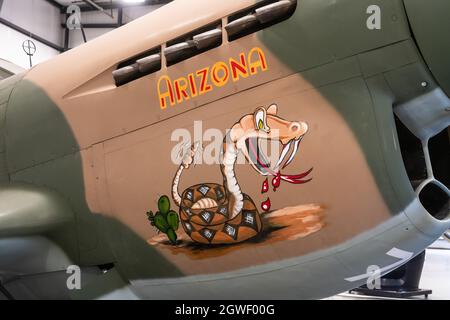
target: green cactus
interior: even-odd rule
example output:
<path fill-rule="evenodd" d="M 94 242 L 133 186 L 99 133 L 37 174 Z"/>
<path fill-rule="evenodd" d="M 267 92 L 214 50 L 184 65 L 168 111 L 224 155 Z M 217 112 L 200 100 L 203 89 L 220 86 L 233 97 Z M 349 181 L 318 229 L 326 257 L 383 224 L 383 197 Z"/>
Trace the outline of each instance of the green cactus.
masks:
<path fill-rule="evenodd" d="M 161 196 L 158 201 L 158 206 L 159 212 L 161 212 L 164 216 L 168 216 L 167 215 L 170 209 L 170 202 L 168 197 L 166 196 Z"/>
<path fill-rule="evenodd" d="M 161 196 L 158 201 L 158 207 L 159 211 L 155 214 L 151 211 L 147 212 L 148 219 L 155 228 L 160 232 L 166 234 L 168 238 L 173 245 L 177 245 L 177 236 L 176 232 L 179 227 L 179 218 L 178 214 L 174 211 L 170 209 L 170 199 L 166 196 Z"/>
<path fill-rule="evenodd" d="M 167 233 L 167 235 L 171 243 L 175 245 L 177 242 L 177 236 L 176 232 L 173 229 L 169 229 Z"/>
<path fill-rule="evenodd" d="M 159 212 L 154 216 L 154 219 L 155 227 L 160 231 L 166 234 L 169 228 L 169 224 L 167 222 L 165 217 Z"/>
<path fill-rule="evenodd" d="M 178 214 L 174 211 L 170 210 L 167 216 L 167 221 L 169 226 L 175 231 L 177 231 L 179 227 L 179 218 Z"/>

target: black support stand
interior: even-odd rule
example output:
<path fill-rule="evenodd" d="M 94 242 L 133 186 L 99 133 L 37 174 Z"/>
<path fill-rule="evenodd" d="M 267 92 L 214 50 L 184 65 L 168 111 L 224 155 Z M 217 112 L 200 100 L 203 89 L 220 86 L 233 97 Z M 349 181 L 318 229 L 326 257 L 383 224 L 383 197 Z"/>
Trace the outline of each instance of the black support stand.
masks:
<path fill-rule="evenodd" d="M 381 289 L 369 289 L 366 285 L 349 291 L 350 293 L 371 296 L 393 298 L 408 298 L 416 296 L 425 296 L 426 299 L 432 292 L 432 290 L 427 290 L 419 289 L 419 285 L 425 259 L 425 251 L 424 251 L 406 264 L 381 278 Z"/>

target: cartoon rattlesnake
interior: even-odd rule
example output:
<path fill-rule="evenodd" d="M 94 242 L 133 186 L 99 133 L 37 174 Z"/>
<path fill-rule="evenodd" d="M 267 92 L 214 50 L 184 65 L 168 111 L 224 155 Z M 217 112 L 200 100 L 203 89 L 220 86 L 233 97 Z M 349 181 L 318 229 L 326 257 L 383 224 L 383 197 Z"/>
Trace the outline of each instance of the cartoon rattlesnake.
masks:
<path fill-rule="evenodd" d="M 188 188 L 180 195 L 178 189 L 181 173 L 192 165 L 196 153 L 199 147 L 198 143 L 194 144 L 184 157 L 182 162 L 174 178 L 172 188 L 172 196 L 175 203 L 180 208 L 179 212 L 183 228 L 187 234 L 193 241 L 204 244 L 229 244 L 242 242 L 256 236 L 262 231 L 263 225 L 261 217 L 255 204 L 251 198 L 242 192 L 235 175 L 234 168 L 239 152 L 243 152 L 246 159 L 258 173 L 264 176 L 275 176 L 284 181 L 294 184 L 303 184 L 311 180 L 303 180 L 311 171 L 296 175 L 282 175 L 279 170 L 284 168 L 292 162 L 299 148 L 300 142 L 309 129 L 305 122 L 295 122 L 287 121 L 277 116 L 278 109 L 276 105 L 271 105 L 268 109 L 262 108 L 257 108 L 254 114 L 247 114 L 236 123 L 229 132 L 223 143 L 223 158 L 220 166 L 223 177 L 223 185 L 212 183 L 205 183 L 192 186 Z M 280 141 L 284 147 L 280 157 L 275 166 L 271 166 L 259 146 L 260 139 Z M 286 157 L 291 149 L 290 157 Z"/>

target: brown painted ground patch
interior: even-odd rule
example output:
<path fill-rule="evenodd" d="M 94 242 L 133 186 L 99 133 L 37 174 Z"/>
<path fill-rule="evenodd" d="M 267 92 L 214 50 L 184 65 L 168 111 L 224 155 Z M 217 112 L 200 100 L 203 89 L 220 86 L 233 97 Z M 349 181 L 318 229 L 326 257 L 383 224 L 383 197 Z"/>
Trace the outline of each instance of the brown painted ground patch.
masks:
<path fill-rule="evenodd" d="M 176 246 L 171 245 L 167 239 L 166 235 L 160 234 L 147 241 L 150 245 L 158 247 L 159 250 L 168 251 L 173 254 L 182 254 L 196 260 L 222 256 L 230 252 L 239 250 L 248 247 L 252 247 L 265 246 L 269 244 L 284 241 L 290 241 L 306 237 L 321 230 L 325 225 L 324 217 L 325 215 L 325 210 L 321 205 L 310 204 L 284 208 L 269 213 L 262 216 L 264 225 L 264 228 L 260 235 L 243 243 L 230 245 L 203 245 L 193 242 L 184 232 L 181 228 L 178 232 L 179 240 Z"/>

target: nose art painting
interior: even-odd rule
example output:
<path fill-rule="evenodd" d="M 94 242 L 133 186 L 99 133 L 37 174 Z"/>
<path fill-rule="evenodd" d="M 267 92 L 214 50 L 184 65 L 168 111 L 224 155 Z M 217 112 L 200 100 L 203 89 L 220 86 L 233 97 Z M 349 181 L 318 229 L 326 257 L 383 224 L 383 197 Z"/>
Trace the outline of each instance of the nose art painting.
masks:
<path fill-rule="evenodd" d="M 297 120 L 285 120 L 278 115 L 278 106 L 274 104 L 267 108 L 259 107 L 254 112 L 243 116 L 228 131 L 223 141 L 221 158 L 217 168 L 224 180 L 214 183 L 201 181 L 181 191 L 179 185 L 184 174 L 189 174 L 189 170 L 194 164 L 196 155 L 202 149 L 198 142 L 190 146 L 184 153 L 181 163 L 174 174 L 170 196 L 163 195 L 158 199 L 158 212 L 148 211 L 147 216 L 152 228 L 156 229 L 159 234 L 147 242 L 152 245 L 166 248 L 176 253 L 183 253 L 194 259 L 200 259 L 223 255 L 228 252 L 249 246 L 261 246 L 282 241 L 292 241 L 303 238 L 322 230 L 325 226 L 324 218 L 325 210 L 322 205 L 310 203 L 288 206 L 271 201 L 270 192 L 283 192 L 283 184 L 295 185 L 299 193 L 313 181 L 313 168 L 303 171 L 289 168 L 299 151 L 302 140 L 307 137 L 309 129 L 307 123 Z M 240 153 L 245 157 L 246 165 L 250 165 L 254 174 L 263 178 L 262 185 L 254 186 L 265 198 L 258 204 L 241 188 L 235 168 Z M 275 162 L 264 153 L 260 143 L 274 141 L 281 147 Z M 175 205 L 172 209 L 171 202 Z"/>

